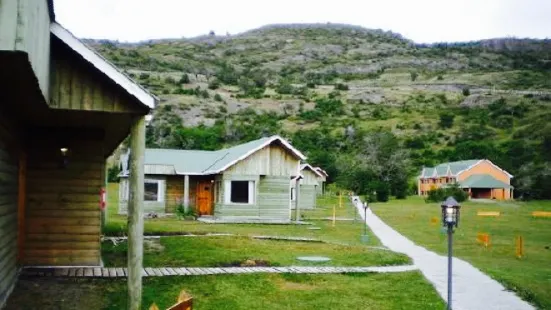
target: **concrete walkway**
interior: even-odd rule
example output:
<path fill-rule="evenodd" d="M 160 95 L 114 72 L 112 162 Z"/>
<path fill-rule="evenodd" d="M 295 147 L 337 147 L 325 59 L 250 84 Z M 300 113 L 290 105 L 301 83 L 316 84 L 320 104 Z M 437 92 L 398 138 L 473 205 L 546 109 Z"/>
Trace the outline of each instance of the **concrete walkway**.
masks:
<path fill-rule="evenodd" d="M 454 310 L 516 310 L 535 309 L 532 305 L 522 300 L 512 292 L 507 291 L 502 285 L 463 260 L 453 258 L 453 287 L 452 306 Z M 394 251 L 408 255 L 413 259 L 414 263 L 433 285 L 443 299 L 447 301 L 447 257 L 437 254 L 417 245 L 387 225 L 368 209 L 366 223 L 373 232 L 385 246 Z M 363 219 L 364 211 L 359 198 L 355 195 L 352 200 Z"/>
<path fill-rule="evenodd" d="M 142 275 L 145 277 L 170 276 L 195 276 L 204 275 L 227 274 L 264 273 L 296 273 L 319 274 L 361 273 L 391 273 L 411 271 L 419 269 L 415 266 L 411 265 L 400 265 L 398 266 L 381 266 L 359 267 L 314 267 L 300 266 L 278 267 L 193 267 L 176 268 L 178 267 L 143 268 Z M 127 268 L 78 267 L 72 267 L 68 268 L 60 267 L 28 267 L 21 271 L 21 276 L 58 277 L 65 277 L 110 278 L 127 277 Z"/>

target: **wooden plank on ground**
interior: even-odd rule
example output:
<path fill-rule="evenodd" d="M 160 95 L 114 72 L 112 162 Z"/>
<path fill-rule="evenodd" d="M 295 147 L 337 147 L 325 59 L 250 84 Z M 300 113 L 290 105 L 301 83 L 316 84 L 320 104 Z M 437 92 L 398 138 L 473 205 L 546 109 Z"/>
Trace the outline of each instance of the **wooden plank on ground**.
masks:
<path fill-rule="evenodd" d="M 93 275 L 93 268 L 85 268 L 84 271 L 84 276 L 87 277 L 92 277 Z"/>
<path fill-rule="evenodd" d="M 76 275 L 74 276 L 79 277 L 83 277 L 84 275 L 84 269 L 82 268 L 77 268 Z"/>
<path fill-rule="evenodd" d="M 101 268 L 99 267 L 94 267 L 93 270 L 94 277 L 101 277 L 102 275 Z"/>
<path fill-rule="evenodd" d="M 154 268 L 152 269 L 156 277 L 157 276 L 163 276 L 163 275 L 159 268 Z"/>
<path fill-rule="evenodd" d="M 75 277 L 76 275 L 76 270 L 77 272 L 76 268 L 70 268 L 69 271 L 69 277 Z"/>
<path fill-rule="evenodd" d="M 109 276 L 110 277 L 116 277 L 116 269 L 114 268 L 108 268 Z"/>
<path fill-rule="evenodd" d="M 124 277 L 124 272 L 122 268 L 116 268 L 116 273 L 117 277 Z"/>
<path fill-rule="evenodd" d="M 498 217 L 502 214 L 500 212 L 496 211 L 478 211 L 477 214 L 477 216 L 486 217 Z"/>
<path fill-rule="evenodd" d="M 549 211 L 533 211 L 532 214 L 533 217 L 551 217 L 551 212 Z"/>

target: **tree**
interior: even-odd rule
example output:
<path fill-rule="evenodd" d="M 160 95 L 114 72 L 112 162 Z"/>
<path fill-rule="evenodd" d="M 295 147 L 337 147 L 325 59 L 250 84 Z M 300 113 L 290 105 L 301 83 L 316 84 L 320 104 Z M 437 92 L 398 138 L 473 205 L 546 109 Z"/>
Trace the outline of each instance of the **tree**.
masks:
<path fill-rule="evenodd" d="M 468 96 L 470 95 L 470 89 L 468 88 L 463 88 L 462 92 L 463 96 L 467 97 Z"/>
<path fill-rule="evenodd" d="M 440 113 L 440 119 L 439 126 L 443 128 L 451 128 L 453 125 L 455 116 L 456 115 L 451 112 L 449 112 L 445 111 L 445 112 Z"/>

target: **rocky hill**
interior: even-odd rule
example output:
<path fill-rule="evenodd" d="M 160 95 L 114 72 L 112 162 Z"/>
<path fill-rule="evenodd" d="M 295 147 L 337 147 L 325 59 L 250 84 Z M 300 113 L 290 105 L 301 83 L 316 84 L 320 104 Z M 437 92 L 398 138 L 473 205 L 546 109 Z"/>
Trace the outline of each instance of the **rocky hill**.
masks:
<path fill-rule="evenodd" d="M 389 134 L 396 142 L 394 147 L 407 152 L 406 175 L 410 180 L 423 165 L 433 165 L 441 161 L 472 158 L 488 158 L 520 177 L 514 178 L 520 194 L 535 197 L 546 196 L 542 188 L 551 184 L 551 159 L 546 151 L 551 151 L 551 109 L 551 41 L 507 38 L 462 43 L 416 44 L 395 33 L 337 24 L 293 24 L 267 26 L 233 36 L 210 35 L 188 39 L 167 39 L 128 44 L 106 41 L 87 41 L 90 45 L 160 97 L 161 102 L 154 112 L 148 132 L 148 145 L 159 147 L 214 149 L 275 133 L 284 135 L 306 152 L 312 163 L 321 165 L 328 169 L 334 180 L 348 181 L 359 178 L 348 174 L 351 167 L 343 167 L 342 162 L 354 162 L 361 168 L 363 163 L 345 159 L 365 158 L 366 143 L 375 132 Z M 390 181 L 379 174 L 375 178 L 382 182 Z"/>

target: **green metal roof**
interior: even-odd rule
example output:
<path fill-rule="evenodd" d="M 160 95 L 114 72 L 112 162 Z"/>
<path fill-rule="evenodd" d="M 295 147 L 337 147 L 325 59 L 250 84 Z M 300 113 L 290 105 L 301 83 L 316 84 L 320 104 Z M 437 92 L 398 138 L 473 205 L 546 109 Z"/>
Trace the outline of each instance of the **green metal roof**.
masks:
<path fill-rule="evenodd" d="M 472 166 L 481 161 L 482 160 L 467 160 L 445 163 L 441 164 L 431 168 L 424 168 L 420 177 L 424 178 L 433 177 L 435 169 L 436 171 L 436 177 L 442 177 L 447 176 L 448 167 L 452 176 L 456 175 L 460 172 Z"/>
<path fill-rule="evenodd" d="M 163 149 L 146 149 L 144 161 L 145 165 L 156 165 L 173 166 L 177 174 L 213 174 L 220 173 L 239 161 L 246 158 L 262 148 L 275 142 L 279 142 L 286 149 L 300 159 L 304 160 L 306 157 L 299 151 L 292 147 L 289 143 L 279 136 L 273 136 L 252 141 L 229 148 L 213 151 L 185 150 Z"/>
<path fill-rule="evenodd" d="M 504 182 L 500 181 L 496 179 L 490 175 L 484 174 L 476 174 L 478 175 L 473 175 L 464 180 L 460 182 L 460 187 L 463 188 L 501 188 L 508 189 L 512 187 L 508 184 Z"/>

